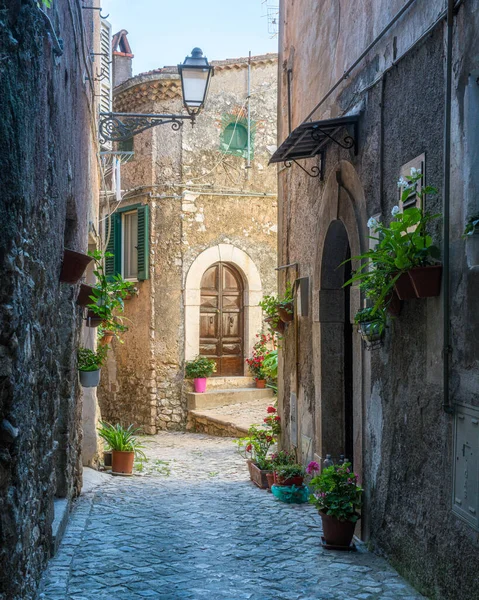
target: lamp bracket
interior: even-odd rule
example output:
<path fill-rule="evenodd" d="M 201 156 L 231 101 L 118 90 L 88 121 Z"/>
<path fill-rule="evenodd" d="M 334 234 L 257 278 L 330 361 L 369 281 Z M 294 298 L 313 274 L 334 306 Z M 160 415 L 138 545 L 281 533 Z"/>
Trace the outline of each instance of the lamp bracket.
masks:
<path fill-rule="evenodd" d="M 169 114 L 155 114 L 100 112 L 99 134 L 100 142 L 104 143 L 108 141 L 115 142 L 125 141 L 138 134 L 146 130 L 159 125 L 171 124 L 172 129 L 176 131 L 180 129 L 186 119 L 191 121 L 193 126 L 195 121 L 196 115 L 192 114 L 185 115 Z"/>

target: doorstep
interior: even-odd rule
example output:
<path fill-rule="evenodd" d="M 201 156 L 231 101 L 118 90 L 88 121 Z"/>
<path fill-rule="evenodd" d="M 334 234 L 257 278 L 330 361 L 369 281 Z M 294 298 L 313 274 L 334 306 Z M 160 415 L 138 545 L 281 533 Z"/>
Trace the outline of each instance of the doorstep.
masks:
<path fill-rule="evenodd" d="M 54 498 L 54 518 L 52 524 L 52 539 L 50 549 L 50 555 L 53 556 L 56 554 L 67 525 L 70 511 L 71 502 L 66 498 Z"/>

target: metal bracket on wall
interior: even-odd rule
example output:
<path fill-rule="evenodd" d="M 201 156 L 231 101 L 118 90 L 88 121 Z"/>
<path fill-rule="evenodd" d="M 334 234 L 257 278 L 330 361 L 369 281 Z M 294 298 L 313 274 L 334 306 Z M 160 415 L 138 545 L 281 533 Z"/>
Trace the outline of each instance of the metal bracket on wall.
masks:
<path fill-rule="evenodd" d="M 105 19 L 106 19 L 110 16 L 109 14 L 104 16 L 101 14 L 102 10 L 102 8 L 100 7 L 91 7 L 83 5 L 82 4 L 82 9 L 89 10 L 98 10 L 99 12 L 100 18 Z"/>
<path fill-rule="evenodd" d="M 332 142 L 344 149 L 349 149 L 353 148 L 356 156 L 358 152 L 357 138 L 358 140 L 358 125 L 356 121 L 353 125 L 354 131 L 354 135 L 352 136 L 347 132 L 343 139 L 341 141 L 339 138 L 335 137 L 329 133 L 324 129 L 318 126 L 313 129 L 310 134 L 312 138 L 315 142 L 320 142 L 324 141 L 324 137 L 328 138 Z"/>
<path fill-rule="evenodd" d="M 160 125 L 171 123 L 172 129 L 176 131 L 180 129 L 186 119 L 194 123 L 195 119 L 195 115 L 155 114 L 121 113 L 100 113 L 99 134 L 100 142 L 104 143 L 108 141 L 116 142 L 125 141 L 129 139 L 133 136 L 153 127 Z"/>
<path fill-rule="evenodd" d="M 320 153 L 320 158 L 321 162 L 319 167 L 315 165 L 311 167 L 311 170 L 309 171 L 305 168 L 295 159 L 289 160 L 284 161 L 284 167 L 291 168 L 293 162 L 298 166 L 308 175 L 313 178 L 319 177 L 320 181 L 324 181 L 324 172 L 325 168 L 324 163 L 324 153 Z"/>

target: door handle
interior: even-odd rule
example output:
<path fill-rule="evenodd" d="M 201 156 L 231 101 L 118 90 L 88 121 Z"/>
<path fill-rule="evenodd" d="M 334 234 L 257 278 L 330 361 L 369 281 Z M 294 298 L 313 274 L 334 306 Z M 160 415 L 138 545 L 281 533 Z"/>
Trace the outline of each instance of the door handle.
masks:
<path fill-rule="evenodd" d="M 213 324 L 214 320 L 214 318 L 212 317 L 210 317 L 210 324 Z"/>

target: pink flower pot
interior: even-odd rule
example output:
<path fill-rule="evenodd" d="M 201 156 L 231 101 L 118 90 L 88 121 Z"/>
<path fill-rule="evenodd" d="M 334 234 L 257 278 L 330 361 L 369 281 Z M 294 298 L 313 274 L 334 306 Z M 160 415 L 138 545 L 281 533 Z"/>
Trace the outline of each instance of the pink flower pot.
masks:
<path fill-rule="evenodd" d="M 194 388 L 196 393 L 203 393 L 206 391 L 207 379 L 208 378 L 195 378 L 194 381 Z"/>

